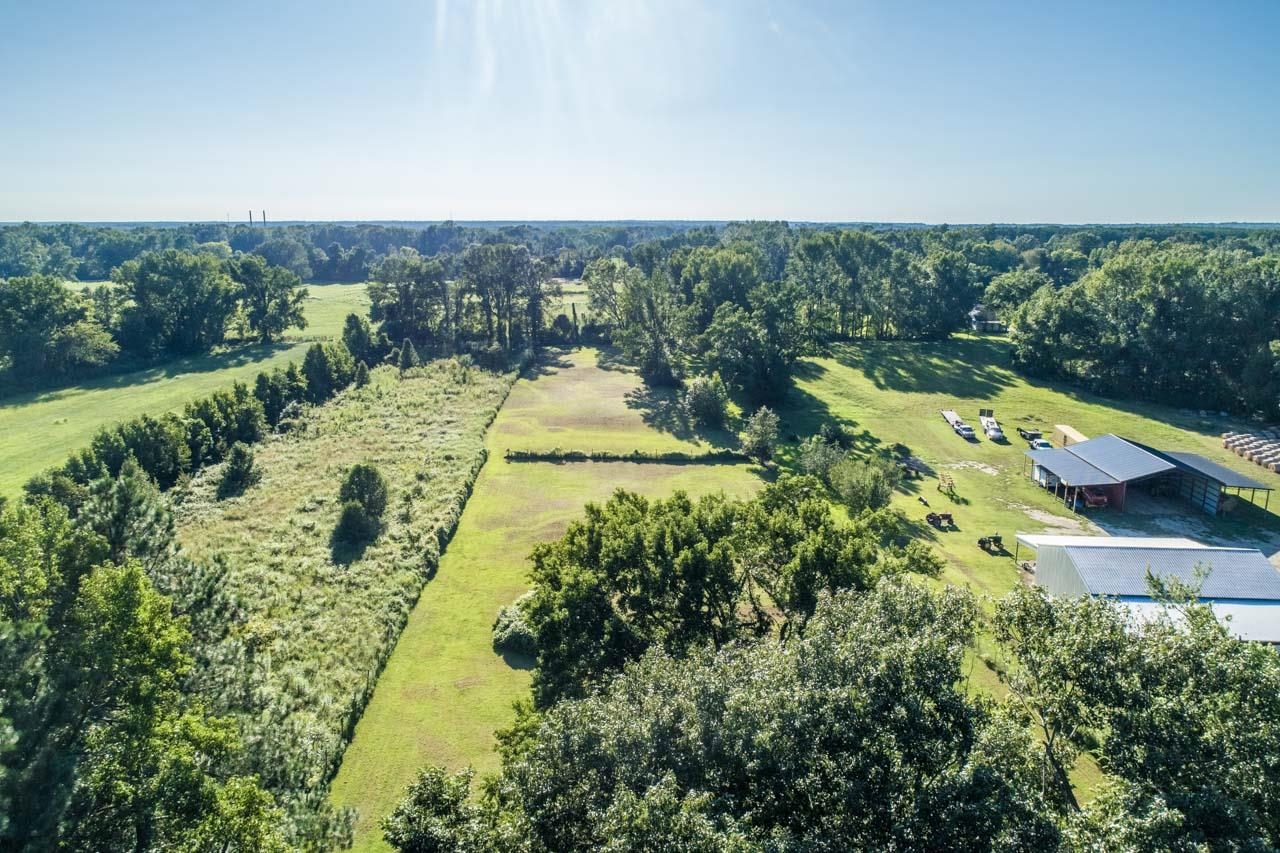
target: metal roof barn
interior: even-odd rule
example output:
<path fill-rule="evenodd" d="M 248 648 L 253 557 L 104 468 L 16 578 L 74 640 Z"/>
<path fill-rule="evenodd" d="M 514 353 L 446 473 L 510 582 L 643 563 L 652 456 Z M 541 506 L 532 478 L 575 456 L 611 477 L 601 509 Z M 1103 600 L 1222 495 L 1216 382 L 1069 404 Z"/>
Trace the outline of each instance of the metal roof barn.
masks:
<path fill-rule="evenodd" d="M 1141 619 L 1153 618 L 1167 609 L 1167 605 L 1151 597 L 1147 575 L 1166 580 L 1179 580 L 1192 586 L 1200 583 L 1199 598 L 1221 618 L 1230 616 L 1229 630 L 1244 639 L 1280 644 L 1280 572 L 1256 549 L 1208 546 L 1183 538 L 1054 536 L 1018 533 L 1016 543 L 1037 549 L 1035 583 L 1052 595 L 1109 597 L 1118 599 Z"/>

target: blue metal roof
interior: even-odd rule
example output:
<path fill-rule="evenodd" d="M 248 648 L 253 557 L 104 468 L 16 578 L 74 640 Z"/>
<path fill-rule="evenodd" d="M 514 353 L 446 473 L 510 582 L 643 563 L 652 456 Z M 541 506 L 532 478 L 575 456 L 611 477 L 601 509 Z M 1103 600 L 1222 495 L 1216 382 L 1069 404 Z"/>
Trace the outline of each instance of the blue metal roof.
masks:
<path fill-rule="evenodd" d="M 1155 451 L 1159 455 L 1165 457 L 1180 469 L 1219 482 L 1223 487 L 1268 490 L 1273 488 L 1197 454 L 1185 452 Z"/>
<path fill-rule="evenodd" d="M 1280 600 L 1280 574 L 1259 551 L 1250 549 L 1207 547 L 1148 548 L 1138 547 L 1109 547 L 1105 545 L 1067 545 L 1064 549 L 1087 589 L 1093 595 L 1150 597 L 1146 579 L 1148 571 L 1157 577 L 1178 579 L 1194 585 L 1197 564 L 1209 571 L 1199 592 L 1201 599 Z"/>
<path fill-rule="evenodd" d="M 1070 449 L 1057 449 L 1031 450 L 1025 452 L 1035 463 L 1047 469 L 1068 485 L 1075 486 L 1091 486 L 1114 485 L 1120 481 L 1072 453 Z"/>
<path fill-rule="evenodd" d="M 1117 481 L 1130 481 L 1176 470 L 1173 463 L 1113 434 L 1109 434 L 1072 445 L 1067 450 L 1096 468 L 1109 474 Z"/>

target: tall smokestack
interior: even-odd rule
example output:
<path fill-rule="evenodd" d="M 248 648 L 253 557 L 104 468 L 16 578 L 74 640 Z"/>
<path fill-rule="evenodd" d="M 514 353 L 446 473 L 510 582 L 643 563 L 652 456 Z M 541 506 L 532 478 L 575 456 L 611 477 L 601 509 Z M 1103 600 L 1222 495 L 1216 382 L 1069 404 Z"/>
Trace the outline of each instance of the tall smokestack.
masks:
<path fill-rule="evenodd" d="M 267 223 L 266 215 L 265 214 L 265 210 L 262 211 L 262 216 L 261 218 L 263 226 L 265 227 Z"/>
<path fill-rule="evenodd" d="M 253 224 L 253 213 L 251 209 L 249 211 L 249 224 L 251 228 Z"/>

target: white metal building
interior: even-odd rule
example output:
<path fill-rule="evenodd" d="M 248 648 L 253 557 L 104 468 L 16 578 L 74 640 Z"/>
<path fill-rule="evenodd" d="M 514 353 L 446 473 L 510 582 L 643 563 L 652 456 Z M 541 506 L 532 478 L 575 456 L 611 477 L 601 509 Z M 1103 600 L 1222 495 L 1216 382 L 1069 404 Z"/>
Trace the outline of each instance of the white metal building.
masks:
<path fill-rule="evenodd" d="M 1017 555 L 1024 546 L 1036 551 L 1035 583 L 1054 596 L 1106 596 L 1120 601 L 1137 620 L 1146 620 L 1165 612 L 1165 606 L 1151 598 L 1146 575 L 1196 584 L 1198 568 L 1207 572 L 1198 597 L 1242 639 L 1280 645 L 1280 572 L 1256 549 L 1210 546 L 1186 538 L 1069 536 L 1017 533 Z"/>

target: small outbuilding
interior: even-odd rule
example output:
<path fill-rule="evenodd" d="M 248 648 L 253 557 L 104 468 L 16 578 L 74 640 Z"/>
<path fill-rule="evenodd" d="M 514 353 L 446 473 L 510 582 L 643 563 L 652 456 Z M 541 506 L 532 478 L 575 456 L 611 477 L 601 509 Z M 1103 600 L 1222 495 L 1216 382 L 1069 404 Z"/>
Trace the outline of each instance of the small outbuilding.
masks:
<path fill-rule="evenodd" d="M 1085 493 L 1105 496 L 1107 505 L 1122 510 L 1131 487 L 1140 487 L 1153 494 L 1181 497 L 1207 514 L 1216 515 L 1229 511 L 1248 493 L 1250 502 L 1255 502 L 1260 492 L 1265 506 L 1269 505 L 1270 487 L 1194 453 L 1160 450 L 1111 434 L 1059 448 L 1027 451 L 1026 455 L 1031 461 L 1031 476 L 1038 484 L 1052 491 L 1073 507 Z"/>
<path fill-rule="evenodd" d="M 1089 596 L 1114 598 L 1126 607 L 1135 620 L 1146 621 L 1168 611 L 1168 605 L 1152 598 L 1148 578 L 1175 579 L 1193 587 L 1199 584 L 1199 601 L 1209 605 L 1217 617 L 1227 624 L 1232 633 L 1244 640 L 1280 644 L 1280 572 L 1256 549 L 1208 546 L 1187 538 L 1076 536 L 1017 533 L 1016 557 L 1024 546 L 1035 550 L 1034 583 L 1053 596 Z"/>

